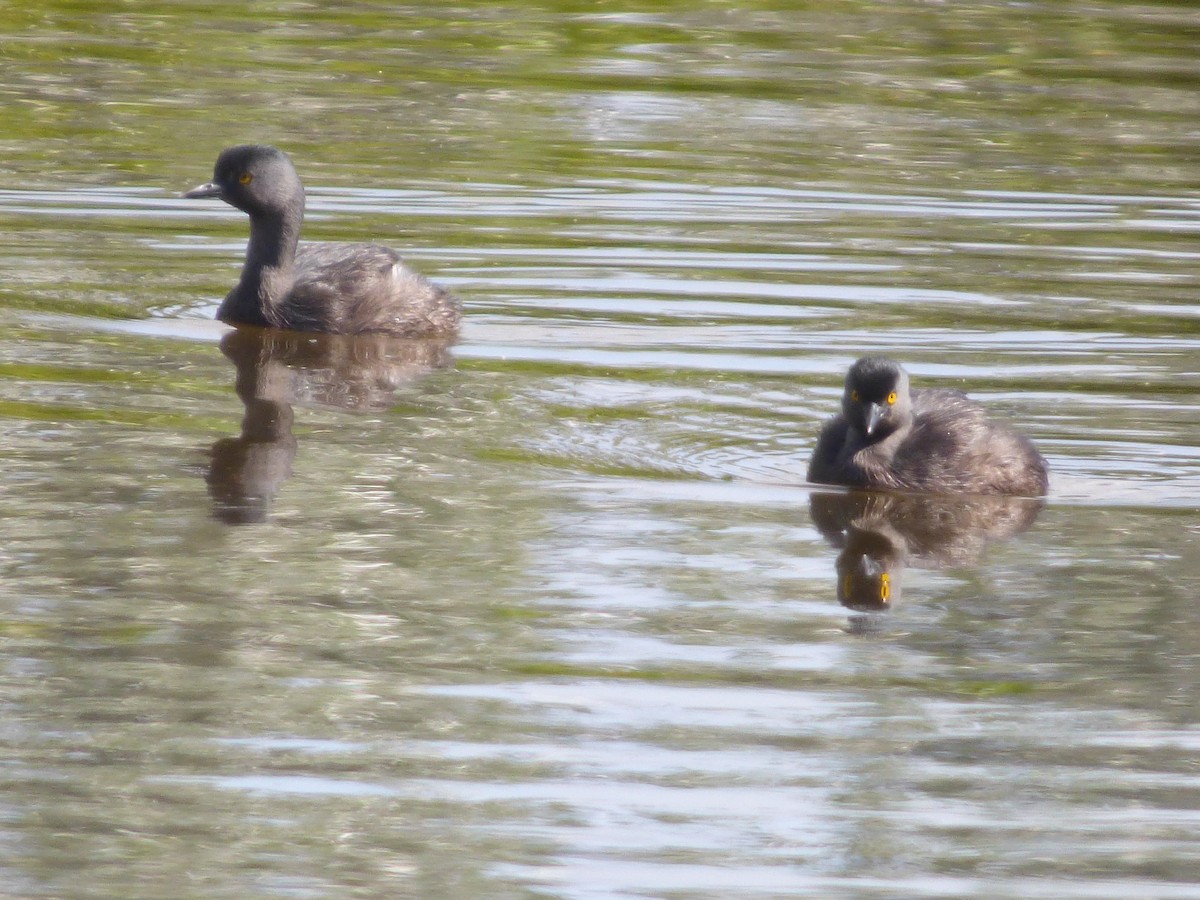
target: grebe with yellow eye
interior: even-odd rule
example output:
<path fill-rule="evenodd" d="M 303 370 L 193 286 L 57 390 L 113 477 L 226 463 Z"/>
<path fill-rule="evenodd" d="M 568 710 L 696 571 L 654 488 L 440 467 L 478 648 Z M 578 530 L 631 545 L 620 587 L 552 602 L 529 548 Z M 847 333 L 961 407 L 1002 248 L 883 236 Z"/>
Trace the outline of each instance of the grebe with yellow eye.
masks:
<path fill-rule="evenodd" d="M 232 323 L 341 334 L 381 333 L 402 337 L 453 337 L 458 331 L 461 314 L 457 299 L 407 266 L 393 249 L 375 244 L 298 243 L 305 205 L 304 189 L 289 157 L 274 147 L 263 145 L 239 145 L 220 152 L 212 180 L 183 194 L 187 199 L 217 197 L 250 216 L 250 238 L 240 279 L 221 304 L 216 318 Z"/>
<path fill-rule="evenodd" d="M 890 359 L 875 356 L 859 359 L 847 373 L 841 413 L 827 422 L 821 432 L 809 466 L 808 481 L 866 488 L 938 493 L 963 493 L 1043 496 L 1048 489 L 1047 463 L 1028 438 L 1005 426 L 989 420 L 984 409 L 960 391 L 943 389 L 910 389 L 908 375 L 900 365 Z"/>

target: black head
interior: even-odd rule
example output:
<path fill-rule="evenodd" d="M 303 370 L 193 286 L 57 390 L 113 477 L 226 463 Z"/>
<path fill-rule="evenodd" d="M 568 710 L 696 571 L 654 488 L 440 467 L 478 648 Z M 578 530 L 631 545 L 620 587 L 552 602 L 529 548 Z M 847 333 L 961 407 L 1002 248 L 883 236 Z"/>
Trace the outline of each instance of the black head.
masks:
<path fill-rule="evenodd" d="M 843 400 L 843 412 L 849 425 L 869 439 L 880 440 L 911 421 L 912 413 L 908 375 L 895 361 L 882 357 L 865 357 L 854 363 L 847 375 Z"/>
<path fill-rule="evenodd" d="M 212 181 L 184 193 L 185 198 L 217 197 L 252 216 L 302 211 L 304 203 L 303 187 L 289 157 L 274 147 L 263 145 L 239 145 L 223 150 L 217 160 Z"/>

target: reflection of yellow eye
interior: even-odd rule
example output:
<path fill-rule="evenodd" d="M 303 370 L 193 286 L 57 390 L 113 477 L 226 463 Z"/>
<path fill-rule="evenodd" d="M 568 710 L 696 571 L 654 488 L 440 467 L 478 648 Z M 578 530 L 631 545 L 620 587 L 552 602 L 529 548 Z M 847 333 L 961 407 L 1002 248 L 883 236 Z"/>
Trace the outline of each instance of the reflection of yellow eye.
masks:
<path fill-rule="evenodd" d="M 858 402 L 860 398 L 859 392 L 856 390 L 852 390 L 850 394 L 850 399 L 854 402 Z"/>
<path fill-rule="evenodd" d="M 253 180 L 253 176 L 247 172 L 243 172 L 239 177 L 239 183 L 243 185 L 247 185 Z"/>
<path fill-rule="evenodd" d="M 853 595 L 854 577 L 848 574 L 849 575 L 844 576 L 842 588 L 843 588 L 843 595 L 849 597 Z"/>
<path fill-rule="evenodd" d="M 879 595 L 881 601 L 888 601 L 890 597 L 890 577 L 888 573 L 883 573 L 880 577 L 880 584 Z"/>
<path fill-rule="evenodd" d="M 892 405 L 897 401 L 897 394 L 894 390 L 888 394 L 887 399 L 887 404 Z"/>

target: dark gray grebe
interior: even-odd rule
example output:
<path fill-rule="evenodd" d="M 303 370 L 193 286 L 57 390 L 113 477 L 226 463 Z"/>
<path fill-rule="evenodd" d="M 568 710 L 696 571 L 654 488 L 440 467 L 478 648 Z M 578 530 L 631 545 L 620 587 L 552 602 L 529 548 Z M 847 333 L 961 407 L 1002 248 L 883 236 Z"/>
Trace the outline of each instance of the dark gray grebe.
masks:
<path fill-rule="evenodd" d="M 1048 485 L 1046 462 L 1027 438 L 1008 428 L 989 421 L 983 408 L 956 390 L 930 389 L 910 390 L 907 373 L 895 362 L 880 356 L 858 359 L 847 375 L 841 412 L 822 428 L 807 474 L 810 482 L 846 485 L 854 487 L 940 493 L 952 492 L 1030 496 L 1045 495 Z"/>
<path fill-rule="evenodd" d="M 405 337 L 450 336 L 457 332 L 462 312 L 457 299 L 405 265 L 393 250 L 378 245 L 315 243 L 297 247 L 304 210 L 304 189 L 288 156 L 272 146 L 242 145 L 223 150 L 216 163 L 212 181 L 184 193 L 185 198 L 217 197 L 250 215 L 251 233 L 241 277 L 219 308 L 217 318 L 231 323 L 344 334 L 382 333 Z"/>

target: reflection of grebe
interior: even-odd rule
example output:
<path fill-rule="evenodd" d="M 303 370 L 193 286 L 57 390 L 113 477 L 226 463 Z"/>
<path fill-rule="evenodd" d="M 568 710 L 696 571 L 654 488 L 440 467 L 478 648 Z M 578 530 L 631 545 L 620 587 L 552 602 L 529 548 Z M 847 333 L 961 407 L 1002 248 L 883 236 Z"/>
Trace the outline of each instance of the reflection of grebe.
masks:
<path fill-rule="evenodd" d="M 1044 502 L 1033 498 L 994 496 L 964 497 L 852 491 L 844 493 L 816 492 L 810 496 L 810 513 L 814 524 L 831 545 L 842 550 L 836 562 L 838 599 L 844 606 L 861 611 L 888 609 L 899 602 L 902 578 L 904 567 L 932 568 L 976 562 L 987 542 L 1009 538 L 1031 527 Z"/>
<path fill-rule="evenodd" d="M 227 295 L 216 316 L 226 322 L 342 334 L 383 333 L 406 338 L 454 335 L 459 327 L 460 309 L 456 298 L 406 266 L 393 250 L 378 245 L 314 243 L 298 247 L 305 202 L 303 186 L 287 154 L 266 145 L 244 145 L 225 149 L 217 160 L 212 181 L 186 192 L 186 198 L 217 197 L 250 215 L 251 233 L 240 281 Z"/>
<path fill-rule="evenodd" d="M 220 439 L 213 444 L 207 481 L 216 517 L 233 524 L 265 521 L 271 501 L 289 475 L 298 444 L 292 434 L 293 404 L 317 404 L 354 410 L 383 409 L 392 405 L 396 388 L 450 362 L 449 340 L 402 340 L 382 335 L 347 336 L 293 332 L 243 327 L 229 333 L 221 342 L 222 351 L 236 366 L 235 390 L 246 408 L 239 437 Z"/>
<path fill-rule="evenodd" d="M 847 374 L 841 413 L 826 423 L 817 442 L 808 471 L 808 481 L 867 488 L 905 490 L 933 493 L 999 494 L 1031 497 L 1045 495 L 1048 483 L 1045 461 L 1026 437 L 1006 427 L 989 421 L 983 408 L 958 391 L 933 389 L 910 390 L 907 373 L 894 361 L 880 357 L 858 359 Z"/>

